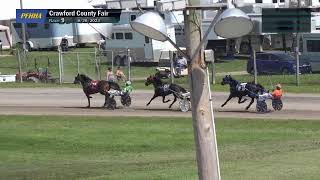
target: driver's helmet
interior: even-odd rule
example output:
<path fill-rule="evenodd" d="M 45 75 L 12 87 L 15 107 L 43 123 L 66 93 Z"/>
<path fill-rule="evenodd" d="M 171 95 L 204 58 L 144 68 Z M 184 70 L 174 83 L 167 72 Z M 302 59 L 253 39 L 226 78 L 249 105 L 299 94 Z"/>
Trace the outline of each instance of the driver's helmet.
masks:
<path fill-rule="evenodd" d="M 131 81 L 126 81 L 125 85 L 128 86 L 132 85 L 131 84 Z"/>
<path fill-rule="evenodd" d="M 282 88 L 281 85 L 282 84 L 277 84 L 276 87 L 277 90 L 280 90 Z"/>

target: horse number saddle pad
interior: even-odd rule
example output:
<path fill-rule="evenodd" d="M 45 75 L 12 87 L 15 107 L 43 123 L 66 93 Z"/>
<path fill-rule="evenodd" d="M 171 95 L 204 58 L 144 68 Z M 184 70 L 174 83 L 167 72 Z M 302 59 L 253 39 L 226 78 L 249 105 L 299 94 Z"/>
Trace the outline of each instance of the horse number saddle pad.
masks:
<path fill-rule="evenodd" d="M 247 89 L 245 87 L 247 83 L 240 83 L 242 84 L 238 84 L 236 87 L 237 90 L 240 91 L 244 91 Z"/>

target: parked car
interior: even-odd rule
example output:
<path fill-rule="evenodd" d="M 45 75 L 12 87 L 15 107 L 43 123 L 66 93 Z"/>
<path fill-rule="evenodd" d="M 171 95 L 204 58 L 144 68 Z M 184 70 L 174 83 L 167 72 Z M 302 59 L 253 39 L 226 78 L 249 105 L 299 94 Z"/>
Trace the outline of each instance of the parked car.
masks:
<path fill-rule="evenodd" d="M 268 52 L 257 52 L 256 55 L 257 70 L 258 74 L 294 74 L 296 71 L 296 58 L 291 55 L 287 53 L 280 51 L 270 51 Z M 301 61 L 300 64 L 299 69 L 300 73 L 310 73 L 312 72 L 310 64 L 306 62 Z M 255 73 L 254 72 L 254 67 L 253 56 L 251 56 L 248 61 L 247 64 L 247 72 L 251 74 Z"/>

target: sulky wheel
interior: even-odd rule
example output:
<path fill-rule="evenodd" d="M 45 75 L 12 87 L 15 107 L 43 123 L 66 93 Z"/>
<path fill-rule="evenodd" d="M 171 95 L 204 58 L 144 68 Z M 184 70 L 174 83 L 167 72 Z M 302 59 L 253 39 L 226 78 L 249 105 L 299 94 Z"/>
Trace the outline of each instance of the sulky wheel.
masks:
<path fill-rule="evenodd" d="M 114 98 L 115 97 L 108 97 L 106 101 L 106 108 L 110 110 L 114 110 L 116 107 L 116 102 Z"/>
<path fill-rule="evenodd" d="M 274 109 L 274 110 L 279 111 L 283 108 L 283 104 L 281 99 L 273 99 L 272 101 L 272 105 Z"/>
<path fill-rule="evenodd" d="M 265 101 L 257 101 L 256 108 L 257 112 L 262 113 L 268 112 L 267 111 L 267 105 Z"/>
<path fill-rule="evenodd" d="M 186 112 L 189 111 L 190 107 L 190 101 L 186 99 L 182 99 L 179 103 L 179 107 L 182 112 Z"/>
<path fill-rule="evenodd" d="M 123 106 L 128 107 L 131 105 L 131 98 L 129 94 L 124 94 L 126 95 L 121 96 L 121 103 Z"/>

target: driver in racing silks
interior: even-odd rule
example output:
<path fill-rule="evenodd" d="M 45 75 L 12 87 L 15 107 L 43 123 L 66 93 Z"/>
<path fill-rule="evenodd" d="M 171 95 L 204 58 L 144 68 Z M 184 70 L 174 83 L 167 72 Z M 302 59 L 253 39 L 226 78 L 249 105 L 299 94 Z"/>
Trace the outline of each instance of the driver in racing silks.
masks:
<path fill-rule="evenodd" d="M 131 86 L 131 81 L 126 81 L 125 86 L 122 91 L 124 93 L 131 93 L 133 89 L 132 84 Z"/>
<path fill-rule="evenodd" d="M 281 84 L 278 84 L 274 87 L 276 87 L 275 91 L 274 89 L 272 93 L 270 93 L 267 91 L 260 95 L 259 94 L 259 98 L 264 100 L 269 98 L 272 99 L 270 98 L 275 99 L 279 99 L 281 98 L 283 93 L 282 90 Z"/>
<path fill-rule="evenodd" d="M 277 83 L 276 88 L 272 93 L 272 97 L 275 99 L 280 99 L 281 98 L 283 91 L 282 93 L 282 89 L 281 84 L 278 84 Z"/>

